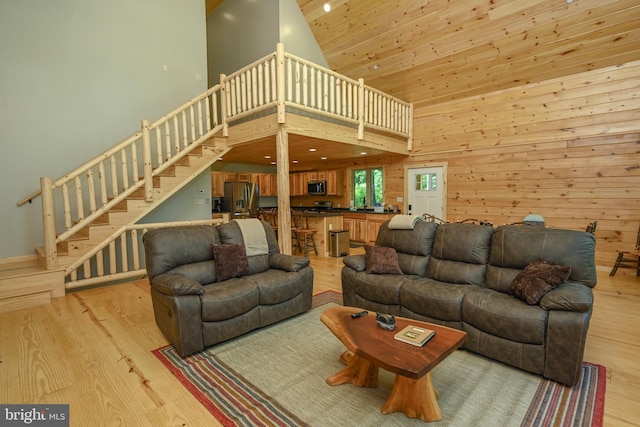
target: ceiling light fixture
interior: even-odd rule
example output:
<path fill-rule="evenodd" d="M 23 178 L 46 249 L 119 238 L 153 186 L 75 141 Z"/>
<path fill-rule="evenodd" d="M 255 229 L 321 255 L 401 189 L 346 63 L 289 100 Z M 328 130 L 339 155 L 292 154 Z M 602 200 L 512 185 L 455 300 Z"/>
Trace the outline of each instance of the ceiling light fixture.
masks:
<path fill-rule="evenodd" d="M 269 159 L 272 157 L 269 155 L 265 155 L 264 157 L 265 159 Z"/>
<path fill-rule="evenodd" d="M 325 3 L 323 6 L 324 11 L 328 13 L 329 12 L 331 11 L 331 5 L 329 3 Z"/>
<path fill-rule="evenodd" d="M 366 152 L 360 152 L 360 155 L 365 155 L 368 153 Z"/>
<path fill-rule="evenodd" d="M 327 160 L 327 157 L 321 157 L 321 160 Z"/>
<path fill-rule="evenodd" d="M 316 150 L 316 148 L 310 148 L 309 151 L 311 152 L 315 152 Z"/>
<path fill-rule="evenodd" d="M 293 163 L 296 164 L 298 163 L 298 160 L 293 160 Z"/>

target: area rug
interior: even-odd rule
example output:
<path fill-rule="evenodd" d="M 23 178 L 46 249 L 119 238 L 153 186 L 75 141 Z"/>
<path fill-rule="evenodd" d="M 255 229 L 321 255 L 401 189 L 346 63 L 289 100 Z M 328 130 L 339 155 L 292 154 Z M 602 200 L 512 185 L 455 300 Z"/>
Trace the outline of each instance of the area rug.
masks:
<path fill-rule="evenodd" d="M 211 413 L 223 426 L 425 426 L 424 422 L 409 418 L 400 412 L 382 416 L 380 409 L 390 392 L 394 377 L 391 373 L 380 370 L 378 388 L 361 388 L 348 384 L 333 387 L 326 384 L 325 379 L 344 367 L 338 359 L 345 348 L 319 320 L 323 310 L 342 302 L 341 294 L 330 291 L 314 296 L 313 308 L 309 312 L 202 351 L 182 359 L 171 345 L 152 351 L 158 358 Z M 570 388 L 463 350 L 457 350 L 432 372 L 433 383 L 440 396 L 438 400 L 444 418 L 434 426 L 601 426 L 604 408 L 605 370 L 603 366 L 584 363 L 579 384 Z"/>

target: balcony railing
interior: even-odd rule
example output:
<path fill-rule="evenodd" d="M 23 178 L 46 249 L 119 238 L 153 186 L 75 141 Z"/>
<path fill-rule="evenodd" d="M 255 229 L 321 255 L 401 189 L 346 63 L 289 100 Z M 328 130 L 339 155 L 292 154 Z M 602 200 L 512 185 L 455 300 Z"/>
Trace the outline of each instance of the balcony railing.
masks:
<path fill-rule="evenodd" d="M 411 150 L 413 108 L 410 104 L 365 85 L 363 79 L 354 80 L 286 52 L 282 44 L 278 44 L 276 51 L 228 76 L 221 75 L 220 83 L 153 123 L 143 120 L 139 131 L 75 170 L 56 180 L 46 177 L 41 179 L 41 189 L 19 201 L 18 206 L 42 194 L 44 237 L 44 262 L 48 269 L 57 268 L 57 244 L 66 240 L 95 221 L 135 192 L 143 191 L 145 200 L 153 202 L 153 179 L 217 133 L 227 137 L 231 123 L 270 109 L 275 112 L 279 123 L 285 123 L 288 112 L 302 111 L 357 126 L 357 138 L 362 140 L 366 129 L 384 132 L 407 140 L 407 149 Z M 85 264 L 91 256 L 89 251 L 65 270 L 68 275 L 75 268 Z"/>

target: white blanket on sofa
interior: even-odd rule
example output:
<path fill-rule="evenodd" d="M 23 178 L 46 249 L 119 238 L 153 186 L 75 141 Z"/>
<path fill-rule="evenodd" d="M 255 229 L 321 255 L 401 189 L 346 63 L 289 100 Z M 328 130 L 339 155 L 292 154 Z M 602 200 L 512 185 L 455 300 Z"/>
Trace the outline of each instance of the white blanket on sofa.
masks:
<path fill-rule="evenodd" d="M 412 230 L 417 222 L 423 219 L 421 216 L 407 215 L 395 215 L 390 221 L 388 227 L 390 229 L 399 229 Z"/>
<path fill-rule="evenodd" d="M 268 244 L 264 228 L 260 220 L 253 218 L 249 219 L 233 219 L 238 225 L 242 234 L 243 239 L 247 256 L 262 255 L 269 253 Z"/>

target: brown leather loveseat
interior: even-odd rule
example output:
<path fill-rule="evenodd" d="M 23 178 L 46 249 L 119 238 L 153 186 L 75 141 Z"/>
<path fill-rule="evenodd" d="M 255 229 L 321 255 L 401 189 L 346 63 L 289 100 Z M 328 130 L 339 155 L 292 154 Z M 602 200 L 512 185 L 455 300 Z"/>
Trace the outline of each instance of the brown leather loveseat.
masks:
<path fill-rule="evenodd" d="M 383 225 L 375 245 L 396 249 L 401 274 L 383 274 L 367 273 L 367 259 L 365 255 L 353 255 L 345 258 L 341 275 L 344 304 L 444 325 L 466 331 L 468 335 L 463 348 L 568 385 L 574 385 L 580 376 L 586 337 L 593 306 L 593 288 L 596 284 L 595 254 L 595 239 L 591 233 L 534 226 L 492 226 L 461 223 L 441 224 L 419 221 L 412 230 L 390 230 L 388 222 Z M 513 290 L 512 283 L 517 276 L 520 283 L 540 280 L 527 276 L 541 263 L 554 271 L 562 271 L 553 287 L 537 301 L 524 301 L 520 288 Z"/>
<path fill-rule="evenodd" d="M 151 286 L 151 295 L 156 323 L 167 339 L 183 357 L 215 344 L 241 335 L 250 331 L 308 311 L 311 307 L 314 274 L 308 258 L 304 257 L 280 254 L 275 234 L 267 222 L 256 222 L 260 235 L 263 229 L 266 242 L 259 254 L 247 255 L 245 251 L 245 240 L 241 229 L 236 221 L 217 226 L 186 226 L 162 228 L 149 231 L 144 236 L 146 266 Z M 239 250 L 243 253 L 222 251 L 227 250 Z M 214 257 L 213 249 L 218 251 Z"/>

